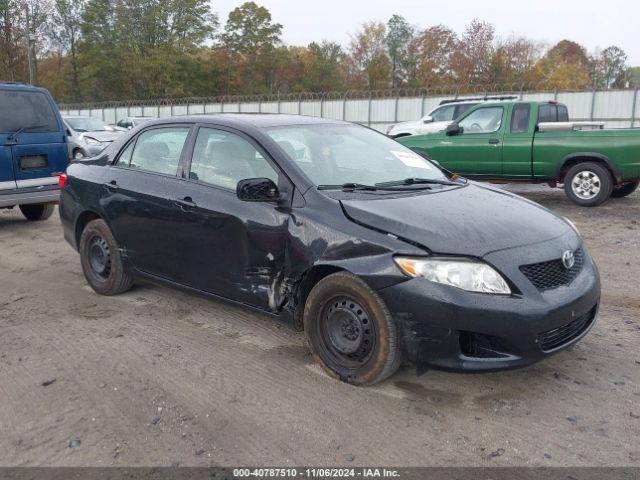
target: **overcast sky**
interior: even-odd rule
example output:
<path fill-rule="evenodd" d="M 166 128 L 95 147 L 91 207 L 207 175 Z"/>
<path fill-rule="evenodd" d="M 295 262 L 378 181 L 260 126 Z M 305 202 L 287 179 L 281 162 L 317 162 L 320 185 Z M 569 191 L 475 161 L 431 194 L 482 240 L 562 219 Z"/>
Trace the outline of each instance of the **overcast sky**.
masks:
<path fill-rule="evenodd" d="M 363 22 L 371 20 L 387 21 L 390 16 L 395 13 L 402 15 L 411 23 L 422 28 L 437 24 L 445 24 L 458 33 L 462 32 L 471 19 L 475 17 L 494 23 L 498 35 L 505 38 L 515 34 L 551 44 L 566 38 L 576 41 L 586 47 L 591 53 L 596 47 L 605 48 L 611 45 L 617 45 L 627 52 L 631 66 L 640 66 L 640 0 L 521 0 L 516 2 L 507 0 L 329 0 L 255 0 L 258 4 L 266 7 L 271 11 L 274 21 L 283 24 L 283 40 L 288 44 L 306 45 L 312 41 L 326 39 L 348 45 L 349 34 L 355 32 Z M 244 0 L 213 0 L 213 8 L 220 16 L 220 22 L 223 27 L 229 11 L 241 4 Z"/>

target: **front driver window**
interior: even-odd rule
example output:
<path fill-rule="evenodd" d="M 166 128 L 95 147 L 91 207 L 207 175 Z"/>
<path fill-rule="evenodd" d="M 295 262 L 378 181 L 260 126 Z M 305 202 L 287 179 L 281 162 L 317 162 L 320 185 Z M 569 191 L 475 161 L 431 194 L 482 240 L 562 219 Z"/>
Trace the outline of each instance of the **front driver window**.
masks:
<path fill-rule="evenodd" d="M 499 130 L 501 126 L 503 113 L 503 107 L 486 107 L 474 111 L 459 122 L 459 126 L 463 128 L 463 134 L 493 133 Z"/>
<path fill-rule="evenodd" d="M 207 128 L 200 128 L 194 148 L 189 177 L 194 180 L 198 180 L 213 185 L 235 190 L 237 185 L 240 180 L 251 178 L 269 178 L 277 184 L 278 176 L 274 169 L 263 156 L 250 142 L 238 135 L 225 131 Z"/>
<path fill-rule="evenodd" d="M 182 150 L 189 132 L 189 127 L 167 127 L 148 130 L 140 134 L 136 142 L 129 165 L 132 168 L 158 173 L 173 175 L 177 174 L 178 167 Z"/>

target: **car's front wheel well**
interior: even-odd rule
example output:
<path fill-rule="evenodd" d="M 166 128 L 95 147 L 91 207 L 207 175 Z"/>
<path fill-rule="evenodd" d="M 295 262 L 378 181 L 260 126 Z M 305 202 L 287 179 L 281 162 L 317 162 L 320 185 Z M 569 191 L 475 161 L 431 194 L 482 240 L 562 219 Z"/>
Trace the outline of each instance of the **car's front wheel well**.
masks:
<path fill-rule="evenodd" d="M 616 177 L 616 174 L 611 167 L 611 166 L 603 157 L 585 155 L 583 156 L 579 156 L 573 157 L 565 161 L 562 166 L 559 173 L 559 181 L 565 183 L 565 178 L 569 170 L 574 166 L 581 163 L 596 163 L 601 165 L 607 169 L 611 176 L 615 181 Z"/>
<path fill-rule="evenodd" d="M 80 240 L 82 233 L 89 222 L 102 218 L 98 214 L 92 211 L 86 211 L 80 214 L 76 222 L 75 231 L 75 235 L 76 245 L 80 246 Z"/>
<path fill-rule="evenodd" d="M 301 330 L 303 329 L 303 314 L 306 301 L 313 287 L 321 280 L 329 275 L 337 272 L 344 271 L 342 268 L 331 265 L 318 265 L 310 268 L 303 274 L 302 278 L 298 284 L 296 292 L 296 305 L 294 317 L 294 324 L 296 329 Z"/>

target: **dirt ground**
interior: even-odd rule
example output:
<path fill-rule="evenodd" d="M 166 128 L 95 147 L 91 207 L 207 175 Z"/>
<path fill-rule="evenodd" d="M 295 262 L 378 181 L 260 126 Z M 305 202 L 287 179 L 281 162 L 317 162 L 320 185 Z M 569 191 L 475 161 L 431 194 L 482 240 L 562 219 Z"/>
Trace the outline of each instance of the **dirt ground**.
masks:
<path fill-rule="evenodd" d="M 141 285 L 121 297 L 99 297 L 85 284 L 77 254 L 63 241 L 57 214 L 42 224 L 27 223 L 17 211 L 0 211 L 0 465 L 261 465 L 300 466 L 304 465 L 469 466 L 541 465 L 640 466 L 640 193 L 590 210 L 570 204 L 560 189 L 509 187 L 575 221 L 600 268 L 603 284 L 603 301 L 598 323 L 577 346 L 531 367 L 502 374 L 457 374 L 429 371 L 419 377 L 407 366 L 379 387 L 355 388 L 328 378 L 311 360 L 303 334 L 268 316 L 161 287 Z"/>

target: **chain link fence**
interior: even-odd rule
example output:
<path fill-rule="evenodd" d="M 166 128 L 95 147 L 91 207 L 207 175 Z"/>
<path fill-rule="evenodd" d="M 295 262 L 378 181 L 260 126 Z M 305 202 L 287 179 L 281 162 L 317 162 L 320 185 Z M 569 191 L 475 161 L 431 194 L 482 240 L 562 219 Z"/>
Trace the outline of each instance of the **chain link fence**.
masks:
<path fill-rule="evenodd" d="M 517 83 L 477 86 L 470 85 L 437 87 L 426 89 L 406 89 L 254 95 L 230 95 L 211 97 L 170 98 L 59 105 L 63 114 L 96 116 L 112 124 L 125 117 L 145 116 L 162 117 L 199 114 L 234 113 L 281 113 L 307 115 L 360 123 L 384 132 L 389 126 L 402 121 L 416 120 L 424 116 L 443 100 L 473 98 L 501 95 L 514 95 L 525 101 L 540 101 L 553 100 L 567 104 L 572 120 L 602 121 L 610 128 L 640 127 L 640 96 L 637 89 L 597 90 L 581 90 L 573 88 L 569 85 L 561 89 L 545 89 L 543 83 L 527 84 Z"/>

